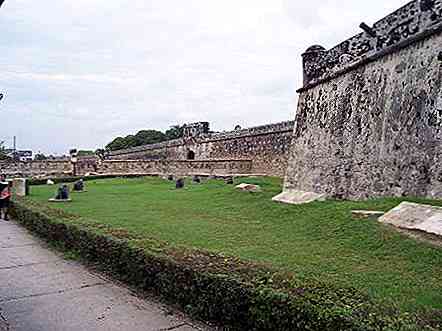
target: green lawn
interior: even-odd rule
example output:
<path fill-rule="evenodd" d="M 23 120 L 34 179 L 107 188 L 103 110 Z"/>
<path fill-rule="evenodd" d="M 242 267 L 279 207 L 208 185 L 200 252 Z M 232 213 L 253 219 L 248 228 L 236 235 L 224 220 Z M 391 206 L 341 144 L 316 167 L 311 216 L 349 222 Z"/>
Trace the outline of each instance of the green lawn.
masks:
<path fill-rule="evenodd" d="M 86 182 L 88 193 L 72 195 L 74 201 L 70 204 L 52 204 L 50 208 L 61 208 L 70 213 L 82 216 L 76 222 L 107 224 L 114 228 L 126 230 L 137 237 L 159 239 L 171 245 L 200 248 L 231 255 L 254 261 L 268 262 L 274 266 L 293 272 L 300 278 L 315 278 L 336 283 L 343 286 L 352 286 L 368 293 L 376 299 L 394 302 L 405 310 L 413 311 L 422 307 L 442 309 L 442 250 L 406 237 L 385 226 L 372 221 L 351 220 L 351 209 L 387 210 L 397 205 L 402 199 L 382 199 L 365 202 L 319 202 L 301 206 L 284 205 L 272 202 L 271 198 L 281 191 L 281 180 L 273 178 L 255 178 L 241 181 L 260 184 L 264 193 L 256 194 L 240 192 L 220 181 L 210 181 L 201 185 L 188 184 L 185 190 L 174 190 L 174 183 L 155 178 L 101 180 Z M 47 199 L 55 194 L 56 186 L 32 186 L 30 198 L 48 205 Z M 442 206 L 442 201 L 409 200 L 416 201 Z"/>

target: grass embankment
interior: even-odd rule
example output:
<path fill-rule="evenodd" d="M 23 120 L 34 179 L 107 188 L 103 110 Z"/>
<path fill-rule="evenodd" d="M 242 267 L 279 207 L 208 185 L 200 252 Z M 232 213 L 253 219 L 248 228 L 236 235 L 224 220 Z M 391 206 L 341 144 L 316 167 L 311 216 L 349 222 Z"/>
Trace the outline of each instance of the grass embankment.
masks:
<path fill-rule="evenodd" d="M 81 216 L 70 218 L 69 222 L 91 225 L 95 227 L 109 226 L 112 234 L 149 247 L 159 239 L 158 250 L 185 247 L 197 248 L 237 256 L 246 260 L 264 262 L 294 273 L 298 279 L 315 279 L 332 283 L 345 287 L 355 287 L 377 300 L 386 300 L 396 303 L 403 311 L 414 311 L 421 308 L 442 309 L 442 250 L 408 238 L 376 222 L 351 220 L 351 209 L 387 210 L 399 204 L 402 199 L 382 199 L 363 202 L 341 202 L 329 201 L 300 206 L 291 206 L 274 203 L 269 199 L 280 191 L 281 183 L 279 179 L 268 178 L 244 180 L 262 185 L 264 192 L 258 195 L 235 191 L 234 187 L 219 181 L 210 181 L 201 185 L 187 185 L 185 190 L 174 190 L 174 183 L 155 178 L 117 179 L 87 182 L 87 193 L 73 195 L 74 203 L 49 206 L 52 208 L 60 208 L 71 214 Z M 47 199 L 53 195 L 55 188 L 50 186 L 34 186 L 28 199 L 40 202 L 42 206 L 48 206 Z M 442 201 L 410 200 L 415 201 L 442 206 Z"/>

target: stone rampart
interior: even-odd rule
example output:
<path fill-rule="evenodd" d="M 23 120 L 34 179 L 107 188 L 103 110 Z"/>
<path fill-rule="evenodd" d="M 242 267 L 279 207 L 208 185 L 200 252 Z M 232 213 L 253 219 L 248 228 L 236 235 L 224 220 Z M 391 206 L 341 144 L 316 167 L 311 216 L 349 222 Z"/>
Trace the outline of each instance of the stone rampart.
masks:
<path fill-rule="evenodd" d="M 252 161 L 231 159 L 197 161 L 199 160 L 109 160 L 101 161 L 97 158 L 80 159 L 76 166 L 75 176 L 84 176 L 88 174 L 109 175 L 163 175 L 188 176 L 192 175 L 209 176 L 214 175 L 218 176 L 229 175 L 243 175 L 252 173 Z M 73 165 L 68 161 L 41 161 L 37 162 L 26 162 L 4 163 L 0 163 L 0 172 L 10 177 L 43 178 L 52 178 L 70 176 L 74 176 Z"/>
<path fill-rule="evenodd" d="M 190 160 L 107 160 L 99 163 L 98 168 L 98 174 L 134 174 L 157 175 L 167 175 L 171 174 L 177 176 L 184 176 L 197 175 L 206 176 L 215 175 L 219 176 L 226 175 L 239 175 L 250 174 L 252 171 L 252 162 L 249 160 L 237 160 L 227 159 L 225 160 L 208 160 L 204 161 Z M 79 175 L 86 174 L 84 170 L 80 170 Z"/>
<path fill-rule="evenodd" d="M 179 160 L 166 162 L 167 173 L 182 176 L 196 175 L 205 176 L 209 176 L 213 175 L 217 176 L 240 175 L 247 175 L 252 174 L 252 160 L 227 160 L 215 160 L 197 161 Z"/>
<path fill-rule="evenodd" d="M 7 175 L 11 177 L 60 177 L 72 174 L 72 164 L 68 161 L 28 161 L 24 162 L 0 162 L 0 172 Z"/>
<path fill-rule="evenodd" d="M 321 51 L 321 56 L 315 60 L 304 56 L 305 72 L 305 85 L 300 94 L 291 152 L 284 186 L 286 190 L 321 193 L 333 198 L 358 199 L 386 196 L 413 196 L 442 198 L 442 35 L 440 27 L 442 20 L 442 0 L 412 2 L 375 24 L 372 35 L 363 33 L 326 52 Z M 343 54 L 351 54 L 351 61 L 345 64 Z"/>
<path fill-rule="evenodd" d="M 107 158 L 111 160 L 128 160 L 132 159 L 137 160 L 185 160 L 190 158 L 188 153 L 191 153 L 193 159 L 199 161 L 222 160 L 252 160 L 252 173 L 278 176 L 282 177 L 284 175 L 287 163 L 287 159 L 294 125 L 293 121 L 279 123 L 238 130 L 233 131 L 185 137 L 185 138 L 162 143 L 143 146 L 111 152 Z"/>

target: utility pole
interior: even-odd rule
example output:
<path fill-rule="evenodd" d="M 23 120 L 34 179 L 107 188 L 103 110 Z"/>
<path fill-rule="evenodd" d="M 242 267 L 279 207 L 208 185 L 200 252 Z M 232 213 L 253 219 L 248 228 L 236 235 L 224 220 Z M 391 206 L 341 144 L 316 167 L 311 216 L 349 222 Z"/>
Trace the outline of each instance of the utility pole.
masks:
<path fill-rule="evenodd" d="M 13 139 L 13 157 L 14 161 L 15 161 L 17 157 L 16 146 L 16 137 L 14 134 Z"/>

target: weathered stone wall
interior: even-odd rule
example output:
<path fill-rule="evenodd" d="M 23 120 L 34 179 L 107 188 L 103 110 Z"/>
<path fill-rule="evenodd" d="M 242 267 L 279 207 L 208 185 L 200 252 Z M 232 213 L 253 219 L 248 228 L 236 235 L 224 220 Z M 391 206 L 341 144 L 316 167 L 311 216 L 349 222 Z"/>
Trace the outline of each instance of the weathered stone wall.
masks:
<path fill-rule="evenodd" d="M 294 123 L 290 121 L 228 132 L 209 134 L 203 134 L 195 136 L 188 136 L 182 139 L 161 143 L 112 152 L 108 157 L 111 160 L 125 159 L 146 160 L 186 160 L 189 156 L 189 152 L 193 153 L 195 160 L 203 161 L 212 160 L 220 161 L 233 159 L 252 160 L 252 166 L 251 173 L 278 176 L 283 177 L 285 172 Z"/>
<path fill-rule="evenodd" d="M 177 161 L 169 161 L 165 162 L 166 170 L 162 173 L 167 174 L 172 174 L 180 176 L 196 175 L 207 176 L 214 175 L 218 176 L 233 175 L 248 175 L 252 174 L 252 160 L 213 160 L 199 161 L 179 160 Z"/>
<path fill-rule="evenodd" d="M 68 161 L 28 161 L 24 162 L 4 162 L 0 163 L 0 173 L 5 174 L 11 177 L 36 177 L 40 176 L 45 177 L 59 177 L 68 175 L 72 174 L 72 164 Z"/>
<path fill-rule="evenodd" d="M 311 64 L 306 66 L 305 85 L 301 91 L 296 117 L 292 148 L 284 186 L 285 190 L 289 189 L 327 194 L 330 198 L 361 199 L 384 196 L 416 196 L 442 198 L 442 35 L 440 26 L 442 14 L 442 1 L 414 1 L 375 25 L 376 37 L 370 37 L 364 33 L 323 54 L 315 70 Z M 342 49 L 353 51 L 355 61 L 346 65 L 335 62 L 342 57 Z M 428 7 L 420 8 L 423 2 L 428 3 Z M 351 48 L 357 44 L 363 48 Z"/>
<path fill-rule="evenodd" d="M 249 159 L 253 160 L 252 173 L 283 177 L 287 166 L 288 156 L 290 150 L 290 146 L 294 122 L 285 122 L 281 123 L 225 133 L 216 134 L 196 145 L 198 154 L 207 159 L 226 159 L 230 158 Z"/>
<path fill-rule="evenodd" d="M 252 160 L 237 160 L 233 159 L 225 160 L 207 160 L 205 161 L 175 160 L 109 160 L 101 161 L 97 158 L 88 158 L 86 159 L 80 159 L 76 166 L 76 176 L 82 176 L 89 174 L 102 174 L 117 175 L 132 174 L 155 175 L 167 175 L 184 176 L 197 175 L 206 176 L 215 175 L 219 176 L 228 175 L 243 175 L 252 173 Z M 56 177 L 71 176 L 74 174 L 72 164 L 68 161 L 43 161 L 39 162 L 0 163 L 0 173 L 5 174 L 9 177 L 25 177 L 29 178 L 36 177 L 52 178 Z"/>
<path fill-rule="evenodd" d="M 142 146 L 121 150 L 111 152 L 107 157 L 107 159 L 112 160 L 155 160 L 178 159 L 186 159 L 185 146 L 185 142 L 183 139 L 179 139 L 161 143 Z"/>
<path fill-rule="evenodd" d="M 252 162 L 249 160 L 221 160 L 199 161 L 177 160 L 168 160 L 162 161 L 154 160 L 150 161 L 146 160 L 106 160 L 98 164 L 97 171 L 98 174 L 135 174 L 158 175 L 166 175 L 170 174 L 178 176 L 201 175 L 239 175 L 250 174 L 252 169 Z M 84 175 L 85 171 L 80 171 L 79 175 Z"/>
<path fill-rule="evenodd" d="M 161 174 L 164 167 L 162 166 L 161 162 L 157 161 L 131 160 L 108 160 L 110 161 L 99 162 L 97 168 L 97 173 L 100 174 L 149 174 L 153 175 L 157 174 Z M 79 174 L 84 175 L 86 170 L 79 169 Z"/>

